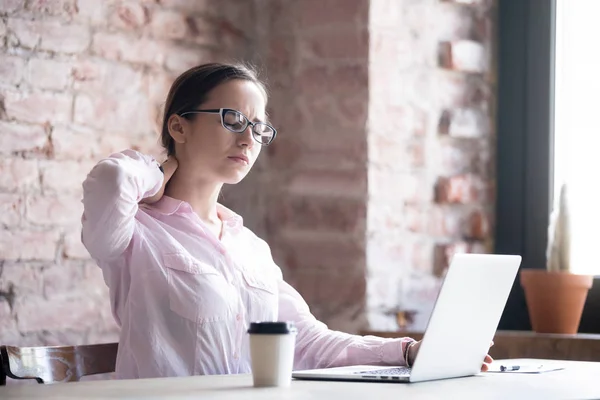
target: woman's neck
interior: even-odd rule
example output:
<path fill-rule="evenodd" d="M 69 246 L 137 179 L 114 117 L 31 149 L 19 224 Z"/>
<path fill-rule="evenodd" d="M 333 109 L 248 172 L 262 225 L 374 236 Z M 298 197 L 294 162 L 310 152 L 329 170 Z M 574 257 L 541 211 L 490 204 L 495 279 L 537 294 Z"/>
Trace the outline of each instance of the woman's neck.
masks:
<path fill-rule="evenodd" d="M 192 178 L 178 169 L 169 181 L 165 191 L 166 195 L 176 199 L 184 201 L 190 204 L 195 213 L 205 222 L 209 224 L 218 224 L 220 221 L 217 212 L 217 200 L 222 187 L 221 183 L 210 182 Z"/>

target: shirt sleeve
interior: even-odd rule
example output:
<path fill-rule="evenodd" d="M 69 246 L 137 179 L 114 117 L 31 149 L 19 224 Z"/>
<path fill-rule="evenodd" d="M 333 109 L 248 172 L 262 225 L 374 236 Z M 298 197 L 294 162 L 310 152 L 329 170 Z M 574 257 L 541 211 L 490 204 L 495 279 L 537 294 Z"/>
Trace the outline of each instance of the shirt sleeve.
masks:
<path fill-rule="evenodd" d="M 355 365 L 393 365 L 400 366 L 405 365 L 403 354 L 406 346 L 414 339 L 408 338 L 383 338 L 372 336 L 359 336 L 328 329 L 326 325 L 316 319 L 311 313 L 307 304 L 302 297 L 294 288 L 284 281 L 280 279 L 279 288 L 279 319 L 294 322 L 298 331 L 295 353 L 294 369 L 299 370 L 324 368 Z"/>
<path fill-rule="evenodd" d="M 133 235 L 135 224 L 135 216 L 138 210 L 138 202 L 157 193 L 162 186 L 164 177 L 159 168 L 159 164 L 151 157 L 132 150 L 127 150 L 114 154 L 96 164 L 83 183 L 83 203 L 84 209 L 82 219 L 82 242 L 94 259 L 108 261 L 122 254 L 129 244 Z"/>

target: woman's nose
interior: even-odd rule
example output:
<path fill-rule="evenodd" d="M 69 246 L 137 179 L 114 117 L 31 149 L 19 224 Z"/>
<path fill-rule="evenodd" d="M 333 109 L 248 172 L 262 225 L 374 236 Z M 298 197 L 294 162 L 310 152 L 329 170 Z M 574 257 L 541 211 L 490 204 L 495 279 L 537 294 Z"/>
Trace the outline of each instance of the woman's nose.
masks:
<path fill-rule="evenodd" d="M 248 126 L 244 131 L 239 134 L 238 142 L 240 145 L 244 145 L 250 147 L 250 148 L 254 145 L 254 141 L 252 131 L 252 127 L 253 126 L 249 125 Z"/>

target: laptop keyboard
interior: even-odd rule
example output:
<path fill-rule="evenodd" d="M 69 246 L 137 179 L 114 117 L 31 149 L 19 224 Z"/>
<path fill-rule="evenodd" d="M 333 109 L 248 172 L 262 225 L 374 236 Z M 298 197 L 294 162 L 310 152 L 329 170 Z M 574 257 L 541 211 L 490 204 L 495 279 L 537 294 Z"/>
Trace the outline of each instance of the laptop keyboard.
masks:
<path fill-rule="evenodd" d="M 369 375 L 380 375 L 401 376 L 405 376 L 410 375 L 411 368 L 407 367 L 394 367 L 396 368 L 379 369 L 366 371 L 356 372 L 356 374 Z"/>

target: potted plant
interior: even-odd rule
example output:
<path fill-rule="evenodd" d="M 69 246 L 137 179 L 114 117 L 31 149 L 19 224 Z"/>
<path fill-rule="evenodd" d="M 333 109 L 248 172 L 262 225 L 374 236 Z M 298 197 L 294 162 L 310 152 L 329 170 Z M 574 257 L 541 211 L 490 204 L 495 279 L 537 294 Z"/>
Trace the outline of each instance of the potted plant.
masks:
<path fill-rule="evenodd" d="M 570 244 L 571 236 L 571 221 L 567 185 L 562 184 L 558 204 L 553 211 L 549 226 L 548 244 L 546 254 L 547 264 L 545 269 L 523 269 L 520 274 L 520 283 L 524 290 L 532 328 L 536 333 L 554 333 L 575 334 L 578 330 L 586 298 L 593 281 L 593 276 L 573 273 L 571 269 Z"/>

